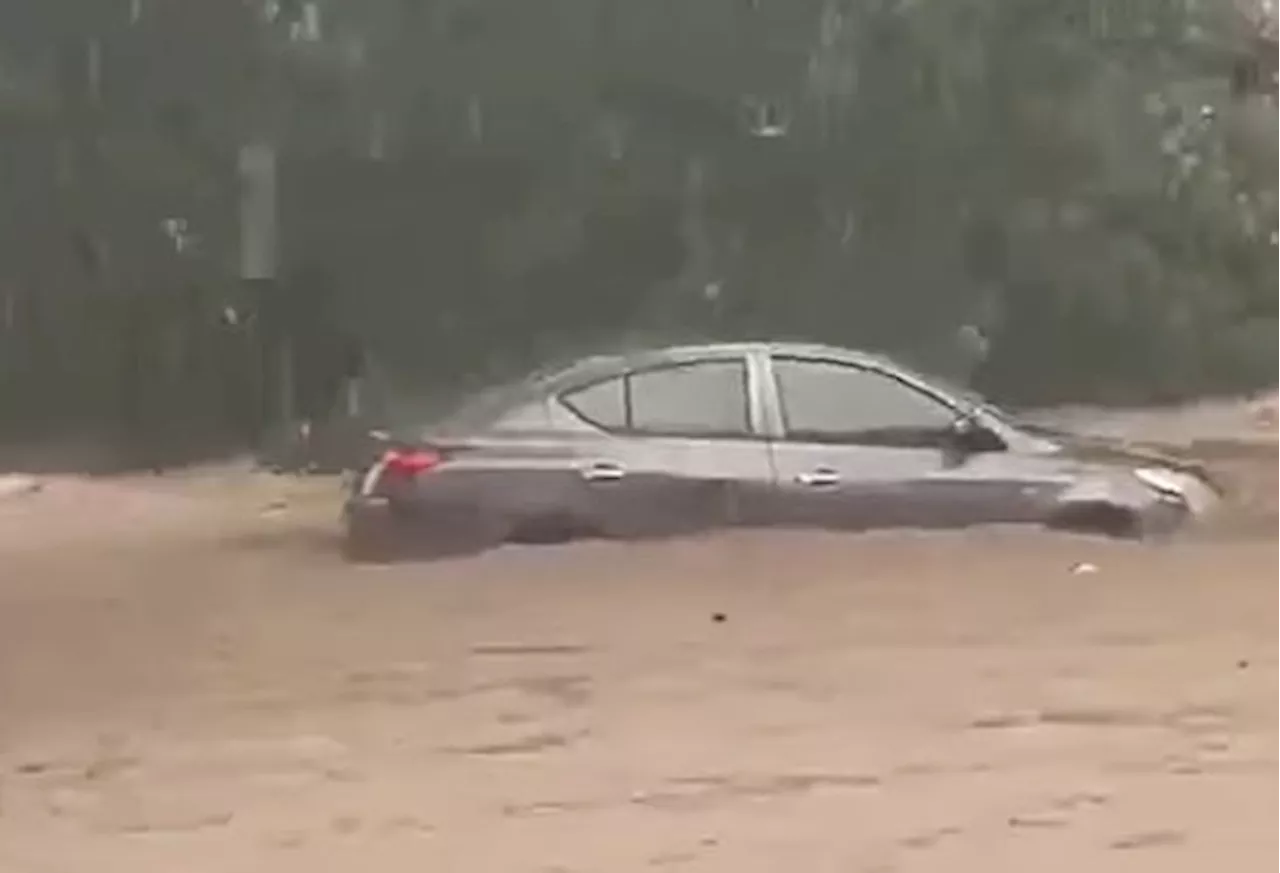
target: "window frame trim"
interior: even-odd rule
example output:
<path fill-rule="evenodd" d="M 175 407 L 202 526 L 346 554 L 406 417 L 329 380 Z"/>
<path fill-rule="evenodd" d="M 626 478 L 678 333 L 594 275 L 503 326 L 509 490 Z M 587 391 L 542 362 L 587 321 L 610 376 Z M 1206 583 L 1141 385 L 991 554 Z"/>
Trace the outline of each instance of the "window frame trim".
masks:
<path fill-rule="evenodd" d="M 775 362 L 783 361 L 834 366 L 876 374 L 897 382 L 907 388 L 932 399 L 950 411 L 956 419 L 966 415 L 965 407 L 941 390 L 894 368 L 874 361 L 842 359 L 832 356 L 774 351 L 765 355 L 762 364 L 765 371 L 764 382 L 768 392 L 768 419 L 767 428 L 771 441 L 793 445 L 821 446 L 851 448 L 873 448 L 867 444 L 852 442 L 822 442 L 791 438 L 788 433 L 784 401 Z"/>

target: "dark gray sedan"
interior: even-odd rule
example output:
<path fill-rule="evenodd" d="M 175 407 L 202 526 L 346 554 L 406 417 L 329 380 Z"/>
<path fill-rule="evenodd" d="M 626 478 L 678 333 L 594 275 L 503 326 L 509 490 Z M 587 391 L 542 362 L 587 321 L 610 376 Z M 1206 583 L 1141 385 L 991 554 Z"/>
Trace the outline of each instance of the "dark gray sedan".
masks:
<path fill-rule="evenodd" d="M 589 359 L 481 394 L 435 427 L 386 444 L 353 479 L 344 512 L 348 553 L 358 559 L 473 550 L 507 541 L 552 541 L 583 537 L 639 538 L 669 536 L 732 526 L 805 527 L 855 531 L 889 527 L 950 528 L 992 524 L 1034 524 L 1134 537 L 1174 530 L 1215 503 L 1216 492 L 1201 474 L 1174 461 L 1027 425 L 996 408 L 878 356 L 841 348 L 793 343 L 740 343 L 671 347 Z"/>

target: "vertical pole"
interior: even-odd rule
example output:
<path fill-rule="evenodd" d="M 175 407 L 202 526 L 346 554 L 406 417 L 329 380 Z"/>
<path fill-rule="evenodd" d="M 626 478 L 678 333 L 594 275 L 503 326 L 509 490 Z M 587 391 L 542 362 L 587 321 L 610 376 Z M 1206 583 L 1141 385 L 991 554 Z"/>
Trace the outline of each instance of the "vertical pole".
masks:
<path fill-rule="evenodd" d="M 241 191 L 240 227 L 240 275 L 251 296 L 255 296 L 254 307 L 262 320 L 256 333 L 261 363 L 260 375 L 263 404 L 261 426 L 292 421 L 294 410 L 294 375 L 287 327 L 289 320 L 277 281 L 278 251 L 277 157 L 275 145 L 259 140 L 245 143 L 240 149 L 238 165 Z"/>

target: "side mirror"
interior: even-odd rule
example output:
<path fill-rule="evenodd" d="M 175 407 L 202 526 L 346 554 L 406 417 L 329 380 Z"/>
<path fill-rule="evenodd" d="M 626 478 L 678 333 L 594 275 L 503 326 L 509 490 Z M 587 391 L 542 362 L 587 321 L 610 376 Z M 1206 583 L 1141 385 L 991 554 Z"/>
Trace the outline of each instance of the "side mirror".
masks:
<path fill-rule="evenodd" d="M 962 414 L 953 421 L 948 432 L 948 449 L 955 453 L 965 455 L 969 454 L 1002 450 L 1004 446 L 1003 441 L 994 433 L 971 415 Z"/>

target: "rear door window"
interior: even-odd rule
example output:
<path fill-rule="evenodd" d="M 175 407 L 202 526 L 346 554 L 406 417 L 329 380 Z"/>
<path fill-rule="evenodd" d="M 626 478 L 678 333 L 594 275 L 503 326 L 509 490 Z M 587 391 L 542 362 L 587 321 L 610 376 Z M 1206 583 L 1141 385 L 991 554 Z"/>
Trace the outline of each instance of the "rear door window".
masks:
<path fill-rule="evenodd" d="M 713 360 L 652 368 L 590 385 L 562 395 L 561 402 L 582 419 L 599 428 L 619 434 L 712 438 L 717 437 L 730 438 L 748 436 L 750 431 L 746 364 L 741 360 Z"/>
<path fill-rule="evenodd" d="M 741 437 L 750 433 L 746 369 L 744 361 L 706 361 L 639 372 L 629 376 L 629 429 L 632 433 L 700 437 Z"/>

